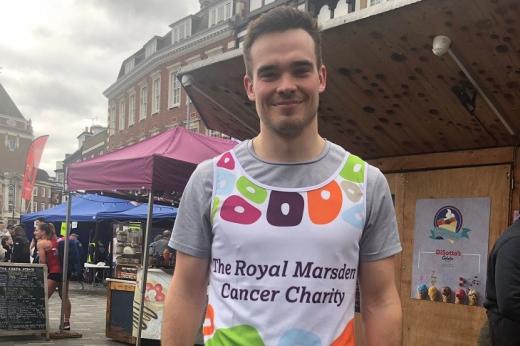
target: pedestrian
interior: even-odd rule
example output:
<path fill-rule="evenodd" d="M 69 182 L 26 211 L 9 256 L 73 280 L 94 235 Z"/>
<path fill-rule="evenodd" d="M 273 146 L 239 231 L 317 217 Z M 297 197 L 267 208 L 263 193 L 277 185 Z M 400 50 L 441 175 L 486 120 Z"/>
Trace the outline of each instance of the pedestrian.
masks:
<path fill-rule="evenodd" d="M 6 228 L 4 221 L 0 220 L 0 238 L 4 237 L 5 236 L 12 240 L 12 237 L 10 232 L 8 228 Z"/>
<path fill-rule="evenodd" d="M 29 244 L 24 227 L 21 225 L 15 225 L 13 232 L 13 249 L 11 257 L 11 262 L 16 263 L 30 263 L 30 255 Z"/>
<path fill-rule="evenodd" d="M 493 346 L 520 346 L 520 235 L 520 219 L 515 222 L 499 237 L 490 253 L 488 260 L 486 290 L 486 298 L 483 306 L 487 309 L 487 313 L 489 324 L 490 334 Z"/>
<path fill-rule="evenodd" d="M 317 114 L 320 94 L 325 90 L 327 71 L 321 60 L 320 36 L 316 22 L 310 14 L 291 7 L 279 6 L 249 24 L 243 47 L 246 72 L 243 81 L 247 95 L 255 104 L 260 123 L 260 132 L 254 139 L 243 141 L 230 151 L 199 165 L 192 175 L 183 193 L 170 244 L 177 251 L 176 270 L 166 297 L 162 335 L 163 345 L 192 345 L 204 310 L 207 292 L 209 297 L 204 332 L 207 343 L 220 345 L 354 345 L 354 313 L 356 282 L 359 278 L 365 345 L 400 345 L 402 316 L 400 301 L 395 284 L 393 256 L 401 251 L 392 199 L 386 179 L 379 170 L 319 135 Z"/>
<path fill-rule="evenodd" d="M 40 223 L 45 223 L 45 219 L 40 217 L 35 220 L 34 224 L 34 228 L 33 237 L 30 244 L 30 249 L 31 259 L 32 263 L 39 263 L 39 260 L 37 248 L 37 238 L 35 235 L 36 232 Z"/>
<path fill-rule="evenodd" d="M 4 235 L 0 237 L 1 241 L 1 247 L 3 248 L 4 256 L 3 254 L 4 259 L 3 260 L 4 262 L 8 262 L 11 260 L 12 248 L 12 238 L 7 236 L 8 235 Z"/>
<path fill-rule="evenodd" d="M 37 247 L 39 258 L 39 264 L 47 264 L 48 276 L 47 284 L 48 292 L 48 298 L 50 298 L 57 288 L 59 295 L 62 299 L 62 286 L 63 276 L 58 251 L 58 242 L 53 224 L 40 222 L 37 227 L 35 234 L 37 241 Z M 71 305 L 70 300 L 67 295 L 67 299 L 63 302 L 65 307 L 64 316 L 64 321 L 63 330 L 70 330 L 70 325 Z"/>

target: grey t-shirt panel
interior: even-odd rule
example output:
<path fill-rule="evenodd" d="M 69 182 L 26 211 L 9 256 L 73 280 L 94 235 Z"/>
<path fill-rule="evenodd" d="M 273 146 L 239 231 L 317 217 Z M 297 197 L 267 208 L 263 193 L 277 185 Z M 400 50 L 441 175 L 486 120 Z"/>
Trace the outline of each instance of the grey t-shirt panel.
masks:
<path fill-rule="evenodd" d="M 210 219 L 211 198 L 213 189 L 213 160 L 208 160 L 198 165 L 191 177 L 182 196 L 177 217 L 170 242 L 170 246 L 186 254 L 199 257 L 211 257 L 212 229 Z M 237 159 L 251 177 L 261 183 L 272 187 L 295 188 L 301 188 L 318 185 L 336 173 L 344 158 L 344 152 L 342 148 L 332 143 L 327 141 L 321 154 L 312 161 L 282 164 L 263 161 L 255 154 L 250 141 L 244 141 L 235 148 L 235 154 Z M 366 213 L 367 219 L 360 243 L 360 261 L 373 261 L 389 257 L 401 251 L 394 209 L 390 191 L 386 180 L 382 173 L 375 167 L 367 164 L 367 198 Z"/>

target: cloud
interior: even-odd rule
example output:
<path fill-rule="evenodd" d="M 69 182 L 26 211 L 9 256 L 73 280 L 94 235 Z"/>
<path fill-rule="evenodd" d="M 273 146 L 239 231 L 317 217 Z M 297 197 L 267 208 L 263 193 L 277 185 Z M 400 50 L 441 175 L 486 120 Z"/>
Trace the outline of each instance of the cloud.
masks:
<path fill-rule="evenodd" d="M 53 174 L 56 161 L 63 160 L 65 154 L 74 152 L 77 148 L 77 135 L 92 122 L 89 118 L 96 117 L 98 124 L 106 125 L 107 111 L 107 101 L 101 93 L 115 81 L 123 60 L 137 51 L 154 35 L 162 36 L 170 30 L 169 25 L 183 17 L 196 12 L 199 8 L 198 0 L 78 0 L 74 1 L 60 0 L 18 0 L 3 3 L 0 13 L 0 81 L 26 118 L 31 119 L 35 136 L 46 134 L 50 135 L 41 163 L 42 168 Z"/>

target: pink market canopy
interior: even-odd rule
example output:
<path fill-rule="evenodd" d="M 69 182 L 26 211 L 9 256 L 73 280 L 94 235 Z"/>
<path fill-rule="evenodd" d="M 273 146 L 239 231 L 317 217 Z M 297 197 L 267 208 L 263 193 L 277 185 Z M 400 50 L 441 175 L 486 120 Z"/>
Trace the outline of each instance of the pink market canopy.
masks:
<path fill-rule="evenodd" d="M 69 191 L 84 190 L 96 191 L 125 190 L 138 190 L 142 189 L 157 192 L 182 192 L 190 176 L 198 163 L 231 149 L 237 144 L 235 141 L 207 136 L 189 131 L 183 128 L 175 128 L 141 142 L 87 161 L 73 164 L 69 166 L 67 179 Z"/>

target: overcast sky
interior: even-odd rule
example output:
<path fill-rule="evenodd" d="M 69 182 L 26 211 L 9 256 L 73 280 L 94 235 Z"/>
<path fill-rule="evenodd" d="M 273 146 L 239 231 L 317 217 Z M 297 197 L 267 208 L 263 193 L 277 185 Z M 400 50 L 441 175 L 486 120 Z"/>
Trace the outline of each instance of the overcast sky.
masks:
<path fill-rule="evenodd" d="M 187 15 L 195 13 L 199 10 L 199 0 L 0 0 L 0 81 L 27 120 L 31 118 L 35 137 L 46 134 L 50 135 L 40 166 L 54 176 L 55 162 L 63 160 L 65 153 L 71 153 L 77 150 L 77 137 L 84 128 L 92 124 L 92 117 L 97 124 L 107 125 L 107 99 L 101 94 L 116 80 L 122 61 L 139 49 L 154 35 L 163 35 L 168 32 L 170 24 Z"/>

